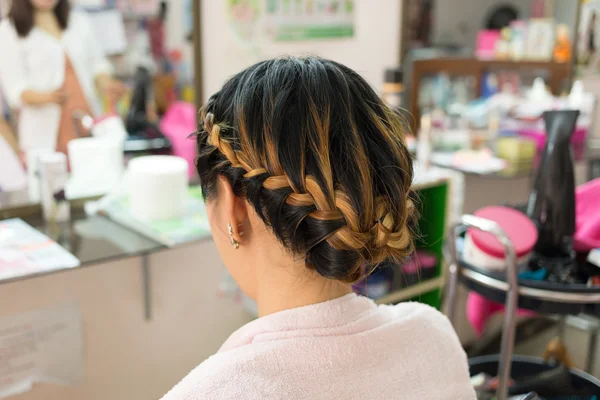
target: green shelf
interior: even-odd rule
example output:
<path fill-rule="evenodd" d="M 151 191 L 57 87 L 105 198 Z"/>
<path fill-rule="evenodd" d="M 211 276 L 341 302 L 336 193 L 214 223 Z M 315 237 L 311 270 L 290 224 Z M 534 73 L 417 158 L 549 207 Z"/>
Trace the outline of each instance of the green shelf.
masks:
<path fill-rule="evenodd" d="M 421 189 L 417 190 L 420 213 L 418 237 L 416 244 L 417 249 L 426 250 L 437 257 L 438 261 L 436 276 L 442 276 L 443 246 L 446 228 L 449 185 L 447 180 L 443 180 L 437 184 L 428 186 Z M 419 301 L 440 309 L 441 305 L 441 291 L 439 288 L 420 295 L 412 300 Z"/>

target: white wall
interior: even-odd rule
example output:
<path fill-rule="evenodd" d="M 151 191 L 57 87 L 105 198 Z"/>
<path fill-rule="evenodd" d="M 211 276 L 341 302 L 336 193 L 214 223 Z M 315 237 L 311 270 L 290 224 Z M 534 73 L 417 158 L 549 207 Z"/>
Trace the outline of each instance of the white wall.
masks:
<path fill-rule="evenodd" d="M 222 86 L 225 80 L 243 69 L 261 60 L 287 54 L 312 54 L 326 57 L 345 64 L 360 73 L 379 91 L 383 81 L 383 72 L 386 67 L 398 65 L 400 51 L 399 34 L 401 15 L 401 0 L 356 0 L 355 21 L 355 37 L 346 39 L 322 40 L 295 42 L 273 42 L 258 33 L 258 40 L 251 44 L 242 42 L 237 39 L 227 21 L 225 0 L 203 0 L 202 5 L 203 75 L 204 98 L 205 100 Z"/>

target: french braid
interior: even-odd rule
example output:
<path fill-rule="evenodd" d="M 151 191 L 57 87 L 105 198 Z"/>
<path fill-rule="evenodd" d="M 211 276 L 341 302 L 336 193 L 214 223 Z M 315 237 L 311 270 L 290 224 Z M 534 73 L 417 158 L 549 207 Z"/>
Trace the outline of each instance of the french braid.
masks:
<path fill-rule="evenodd" d="M 395 118 L 383 105 L 367 111 L 375 130 L 383 131 L 382 141 L 389 140 L 390 154 L 397 156 L 397 165 L 388 160 L 383 172 L 365 168 L 356 173 L 367 187 L 362 187 L 359 198 L 350 193 L 351 188 L 338 181 L 332 164 L 336 164 L 329 149 L 331 138 L 319 142 L 319 138 L 327 138 L 332 130 L 327 111 L 320 115 L 319 108 L 312 100 L 308 100 L 309 122 L 308 130 L 314 130 L 316 139 L 308 139 L 307 148 L 324 150 L 306 162 L 304 156 L 294 172 L 296 179 L 287 174 L 282 155 L 282 146 L 275 143 L 268 135 L 273 126 L 265 122 L 261 138 L 262 150 L 249 139 L 252 121 L 245 121 L 243 106 L 232 120 L 217 120 L 218 103 L 224 103 L 222 92 L 211 98 L 201 114 L 198 167 L 203 185 L 219 174 L 227 176 L 236 194 L 246 197 L 266 224 L 272 228 L 276 236 L 291 250 L 306 257 L 308 265 L 324 276 L 351 282 L 358 280 L 365 271 L 361 266 L 378 264 L 389 258 L 401 258 L 413 251 L 411 230 L 416 214 L 409 187 L 413 169 L 405 146 L 388 132 L 398 128 L 389 122 Z M 355 158 L 363 165 L 370 165 L 364 143 L 355 137 Z M 397 183 L 373 182 L 377 175 L 391 172 L 403 182 Z M 403 193 L 395 193 L 398 203 L 394 204 L 389 195 L 392 188 L 400 188 Z M 311 175 L 304 164 L 310 164 L 316 175 Z M 354 121 L 350 126 L 358 135 L 359 128 Z M 243 77 L 232 78 L 238 88 Z M 377 193 L 372 193 L 377 185 L 385 188 Z M 332 257 L 343 262 L 331 262 Z M 268 113 L 274 119 L 272 108 Z M 269 105 L 263 103 L 263 107 L 269 109 Z M 384 115 L 376 115 L 376 110 Z"/>

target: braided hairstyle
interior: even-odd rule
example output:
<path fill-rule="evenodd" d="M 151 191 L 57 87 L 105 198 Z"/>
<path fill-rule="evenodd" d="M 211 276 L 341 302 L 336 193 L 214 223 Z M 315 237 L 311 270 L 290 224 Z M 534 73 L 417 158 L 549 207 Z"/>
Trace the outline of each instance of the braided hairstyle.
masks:
<path fill-rule="evenodd" d="M 417 216 L 410 189 L 413 174 L 412 161 L 403 139 L 403 126 L 398 118 L 355 71 L 335 62 L 315 57 L 287 57 L 260 62 L 234 76 L 211 98 L 203 109 L 197 138 L 199 150 L 197 166 L 205 199 L 215 197 L 217 180 L 220 175 L 228 180 L 236 196 L 245 198 L 282 244 L 293 253 L 305 258 L 307 266 L 325 277 L 353 283 L 370 271 L 362 266 L 373 266 L 387 260 L 405 258 L 413 249 L 411 230 Z"/>

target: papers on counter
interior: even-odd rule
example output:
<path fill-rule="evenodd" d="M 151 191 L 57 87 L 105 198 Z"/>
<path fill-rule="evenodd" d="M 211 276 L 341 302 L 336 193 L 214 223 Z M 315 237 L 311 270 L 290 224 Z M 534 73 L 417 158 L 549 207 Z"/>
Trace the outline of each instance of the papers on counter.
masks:
<path fill-rule="evenodd" d="M 494 157 L 490 152 L 482 150 L 480 151 L 461 151 L 449 153 L 433 153 L 431 157 L 431 163 L 440 167 L 449 168 L 463 172 L 484 175 L 493 174 L 502 171 L 508 166 L 505 160 Z"/>
<path fill-rule="evenodd" d="M 79 266 L 80 262 L 77 258 L 55 242 L 20 219 L 0 220 L 0 280 L 15 278 L 22 276 L 75 267 Z"/>

